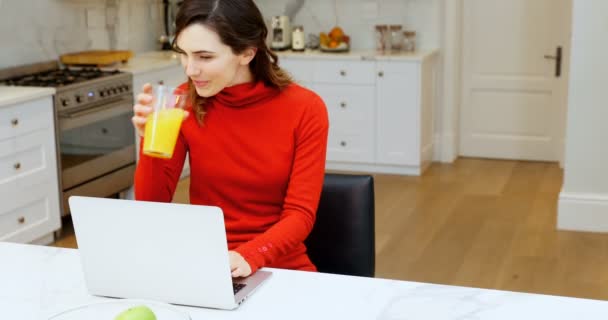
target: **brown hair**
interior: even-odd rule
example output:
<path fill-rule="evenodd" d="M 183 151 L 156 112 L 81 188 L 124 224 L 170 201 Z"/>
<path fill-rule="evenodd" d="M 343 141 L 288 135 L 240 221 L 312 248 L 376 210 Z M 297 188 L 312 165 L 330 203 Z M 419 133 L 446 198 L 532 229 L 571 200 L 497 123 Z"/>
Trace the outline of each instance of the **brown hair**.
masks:
<path fill-rule="evenodd" d="M 249 66 L 255 81 L 262 81 L 268 86 L 279 89 L 283 89 L 292 82 L 291 77 L 278 66 L 278 56 L 270 50 L 266 44 L 268 30 L 260 11 L 252 0 L 184 0 L 181 5 L 176 17 L 176 34 L 172 46 L 176 48 L 176 40 L 180 33 L 187 27 L 193 24 L 201 24 L 217 32 L 222 42 L 231 48 L 233 54 L 240 54 L 249 48 L 257 48 L 256 54 Z M 204 113 L 205 98 L 198 96 L 191 79 L 188 79 L 189 85 L 189 93 L 197 120 L 201 123 Z"/>

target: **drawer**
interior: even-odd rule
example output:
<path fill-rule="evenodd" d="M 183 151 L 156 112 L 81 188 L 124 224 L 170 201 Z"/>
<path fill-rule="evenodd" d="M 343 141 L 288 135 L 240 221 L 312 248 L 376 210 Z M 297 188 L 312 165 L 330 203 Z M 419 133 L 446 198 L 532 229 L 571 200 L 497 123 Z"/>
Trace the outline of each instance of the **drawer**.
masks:
<path fill-rule="evenodd" d="M 54 128 L 54 117 L 52 103 L 52 99 L 50 96 L 42 99 L 33 100 L 8 107 L 0 108 L 0 141 L 28 133 L 37 130 L 48 128 Z"/>
<path fill-rule="evenodd" d="M 10 200 L 1 198 L 9 195 L 0 196 L 0 200 L 4 203 L 10 203 L 10 206 L 3 205 L 0 214 L 0 241 L 29 242 L 56 230 L 60 228 L 60 218 L 58 194 L 58 188 L 50 183 L 39 184 L 25 190 L 21 190 L 20 194 L 13 194 Z"/>
<path fill-rule="evenodd" d="M 358 61 L 336 60 L 317 60 L 314 63 L 313 82 L 318 83 L 351 84 L 366 84 L 373 85 L 375 82 L 375 62 L 371 61 Z"/>
<path fill-rule="evenodd" d="M 37 183 L 52 180 L 57 173 L 55 145 L 53 134 L 55 133 L 48 130 L 40 130 L 35 132 L 0 142 L 0 192 L 8 188 L 13 188 L 23 186 L 28 186 Z"/>
<path fill-rule="evenodd" d="M 304 83 L 312 82 L 313 78 L 313 67 L 314 61 L 310 60 L 290 59 L 286 59 L 279 56 L 279 63 L 281 67 L 285 70 L 293 77 L 294 81 L 304 86 Z"/>
<path fill-rule="evenodd" d="M 377 63 L 377 73 L 381 72 L 385 74 L 389 73 L 410 74 L 416 78 L 414 79 L 418 79 L 420 65 L 418 62 L 414 63 L 413 62 L 391 61 L 381 61 Z"/>
<path fill-rule="evenodd" d="M 334 161 L 358 163 L 372 163 L 374 159 L 373 134 L 372 132 L 365 132 L 356 134 L 352 133 L 331 132 L 331 129 L 328 137 L 327 156 L 327 161 Z"/>
<path fill-rule="evenodd" d="M 375 96 L 375 89 L 373 86 L 339 85 L 319 84 L 314 86 L 313 90 L 322 98 L 327 107 L 330 124 L 330 130 L 334 130 L 351 133 L 362 132 L 373 132 Z"/>

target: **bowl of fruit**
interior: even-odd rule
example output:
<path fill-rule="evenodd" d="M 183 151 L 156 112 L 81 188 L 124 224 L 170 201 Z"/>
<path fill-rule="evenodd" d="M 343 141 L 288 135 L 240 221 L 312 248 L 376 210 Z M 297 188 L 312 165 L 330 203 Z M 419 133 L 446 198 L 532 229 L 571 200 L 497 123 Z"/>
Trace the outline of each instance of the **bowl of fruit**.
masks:
<path fill-rule="evenodd" d="M 326 52 L 345 52 L 349 51 L 350 47 L 350 37 L 344 33 L 344 31 L 339 27 L 335 27 L 328 33 L 321 32 L 319 38 L 320 50 Z"/>

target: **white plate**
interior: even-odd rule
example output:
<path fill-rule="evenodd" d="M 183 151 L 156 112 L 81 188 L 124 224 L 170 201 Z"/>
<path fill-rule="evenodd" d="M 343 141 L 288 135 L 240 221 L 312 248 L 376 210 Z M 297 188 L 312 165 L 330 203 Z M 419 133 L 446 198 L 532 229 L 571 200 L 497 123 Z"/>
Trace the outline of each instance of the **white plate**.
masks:
<path fill-rule="evenodd" d="M 97 302 L 72 308 L 51 316 L 48 320 L 84 320 L 82 319 L 93 320 L 99 319 L 108 320 L 114 320 L 116 316 L 122 312 L 132 307 L 144 305 L 148 307 L 155 313 L 157 320 L 191 320 L 189 314 L 183 311 L 179 310 L 175 307 L 168 304 L 157 302 L 144 300 L 124 299 L 119 300 L 102 302 Z"/>

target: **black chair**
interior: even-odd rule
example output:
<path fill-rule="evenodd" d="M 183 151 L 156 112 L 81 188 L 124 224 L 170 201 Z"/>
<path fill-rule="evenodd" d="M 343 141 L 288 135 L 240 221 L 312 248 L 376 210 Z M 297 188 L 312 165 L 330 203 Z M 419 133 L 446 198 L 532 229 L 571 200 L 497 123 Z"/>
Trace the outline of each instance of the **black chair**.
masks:
<path fill-rule="evenodd" d="M 368 175 L 326 174 L 317 213 L 316 221 L 311 233 L 305 242 L 310 258 L 320 272 L 349 275 L 373 277 L 375 269 L 375 218 L 373 176 Z"/>

